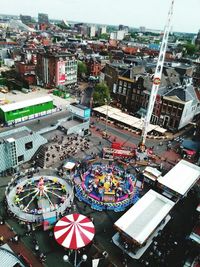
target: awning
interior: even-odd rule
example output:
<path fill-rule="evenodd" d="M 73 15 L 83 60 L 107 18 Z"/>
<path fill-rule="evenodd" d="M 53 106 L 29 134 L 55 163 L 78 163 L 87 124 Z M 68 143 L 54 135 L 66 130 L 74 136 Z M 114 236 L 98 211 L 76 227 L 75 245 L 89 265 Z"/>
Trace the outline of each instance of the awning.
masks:
<path fill-rule="evenodd" d="M 104 106 L 97 107 L 93 109 L 95 111 L 103 115 L 104 115 L 104 117 L 108 115 L 108 119 L 112 119 L 127 126 L 127 127 L 131 127 L 142 130 L 144 122 L 145 121 L 141 119 L 128 114 L 123 112 L 119 109 L 111 107 L 112 106 L 102 105 Z M 161 127 L 157 125 L 149 124 L 148 131 L 149 132 L 153 130 L 154 130 L 161 133 L 165 133 L 166 131 L 166 129 L 162 128 Z M 144 109 L 143 109 L 144 111 L 146 110 Z"/>
<path fill-rule="evenodd" d="M 72 170 L 75 166 L 75 163 L 73 162 L 66 162 L 68 163 L 64 164 L 63 168 L 68 170 Z"/>

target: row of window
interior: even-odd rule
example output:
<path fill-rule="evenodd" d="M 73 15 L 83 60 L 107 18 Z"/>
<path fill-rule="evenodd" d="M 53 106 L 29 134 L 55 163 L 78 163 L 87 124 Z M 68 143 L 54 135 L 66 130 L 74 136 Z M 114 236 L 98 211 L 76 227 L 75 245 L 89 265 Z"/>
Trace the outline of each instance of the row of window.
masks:
<path fill-rule="evenodd" d="M 163 102 L 162 111 L 163 112 L 167 114 L 169 114 L 175 116 L 181 116 L 182 112 L 182 107 L 179 105 L 177 105 L 179 106 L 170 104 L 164 103 Z"/>
<path fill-rule="evenodd" d="M 119 82 L 119 86 L 128 87 L 126 88 L 131 88 L 132 87 L 132 83 L 130 83 L 120 80 Z"/>
<path fill-rule="evenodd" d="M 22 108 L 10 111 L 6 112 L 8 114 L 12 114 L 17 112 L 28 111 L 27 108 L 29 107 L 24 107 L 26 108 Z M 32 106 L 33 107 L 39 107 L 43 106 L 47 104 L 47 102 L 45 103 L 43 103 Z M 50 103 L 49 101 L 48 103 Z"/>

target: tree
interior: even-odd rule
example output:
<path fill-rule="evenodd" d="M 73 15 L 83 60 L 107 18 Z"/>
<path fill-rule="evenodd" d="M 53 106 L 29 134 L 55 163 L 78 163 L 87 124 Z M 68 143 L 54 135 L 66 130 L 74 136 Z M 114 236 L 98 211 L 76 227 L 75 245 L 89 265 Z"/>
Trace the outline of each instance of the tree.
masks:
<path fill-rule="evenodd" d="M 191 56 L 195 54 L 196 50 L 196 49 L 195 45 L 192 44 L 188 42 L 187 44 L 183 45 L 183 48 L 186 48 L 184 49 L 186 53 L 186 54 Z"/>
<path fill-rule="evenodd" d="M 103 33 L 98 37 L 101 39 L 108 40 L 109 38 L 109 34 L 107 33 Z"/>
<path fill-rule="evenodd" d="M 110 92 L 108 86 L 104 83 L 99 83 L 95 86 L 93 94 L 93 101 L 95 106 L 99 106 L 103 105 L 107 102 L 108 104 L 110 101 Z"/>
<path fill-rule="evenodd" d="M 82 77 L 86 75 L 87 73 L 87 67 L 85 63 L 81 61 L 78 61 L 78 73 L 79 77 Z"/>

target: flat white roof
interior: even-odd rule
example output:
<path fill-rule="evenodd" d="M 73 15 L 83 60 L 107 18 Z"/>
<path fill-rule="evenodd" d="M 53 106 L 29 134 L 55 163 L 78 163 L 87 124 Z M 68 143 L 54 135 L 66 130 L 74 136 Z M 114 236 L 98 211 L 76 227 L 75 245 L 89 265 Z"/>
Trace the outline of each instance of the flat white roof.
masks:
<path fill-rule="evenodd" d="M 172 208 L 175 203 L 163 196 L 152 190 L 150 190 L 134 205 L 120 218 L 115 222 L 115 226 L 126 234 L 140 244 L 143 244 L 154 231 L 162 220 L 163 220 Z"/>
<path fill-rule="evenodd" d="M 154 181 L 157 180 L 158 177 L 161 176 L 162 173 L 158 170 L 155 168 L 148 166 L 144 169 L 143 173 L 144 175 L 145 176 Z"/>
<path fill-rule="evenodd" d="M 139 118 L 133 116 L 122 112 L 120 109 L 111 107 L 111 106 L 104 105 L 99 107 L 93 108 L 93 110 L 98 112 L 104 115 L 108 115 L 108 117 L 122 123 L 126 124 L 128 126 L 134 127 L 138 129 L 142 130 L 144 121 Z M 161 127 L 157 125 L 149 124 L 148 128 L 148 132 L 155 130 L 161 133 L 165 133 L 166 131 L 166 129 L 162 128 Z"/>
<path fill-rule="evenodd" d="M 14 103 L 3 105 L 0 106 L 0 109 L 5 112 L 6 112 L 19 109 L 26 107 L 35 105 L 45 103 L 50 101 L 54 101 L 53 100 L 50 96 L 43 96 L 45 97 L 36 98 L 22 101 Z"/>
<path fill-rule="evenodd" d="M 163 185 L 174 191 L 179 193 L 179 194 L 183 195 L 192 187 L 195 182 L 197 182 L 200 177 L 200 167 L 197 166 L 191 163 L 184 160 L 182 160 L 174 166 L 165 176 L 158 178 L 158 182 Z"/>
<path fill-rule="evenodd" d="M 74 168 L 75 164 L 74 162 L 66 162 L 68 163 L 64 164 L 63 168 L 70 170 L 72 170 Z"/>

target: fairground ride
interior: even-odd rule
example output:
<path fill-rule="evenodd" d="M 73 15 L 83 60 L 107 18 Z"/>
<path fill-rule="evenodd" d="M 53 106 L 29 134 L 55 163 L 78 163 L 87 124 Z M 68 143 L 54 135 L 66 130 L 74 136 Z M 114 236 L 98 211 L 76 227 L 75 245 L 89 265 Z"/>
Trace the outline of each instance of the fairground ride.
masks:
<path fill-rule="evenodd" d="M 154 106 L 158 92 L 161 81 L 162 72 L 167 48 L 169 33 L 170 33 L 171 23 L 173 13 L 174 5 L 174 0 L 172 0 L 170 8 L 168 14 L 167 22 L 165 26 L 164 32 L 159 54 L 157 63 L 154 75 L 153 82 L 153 83 L 150 96 L 148 105 L 146 117 L 145 117 L 143 126 L 142 131 L 142 139 L 139 145 L 140 149 L 144 151 L 146 147 L 145 145 L 149 126 L 154 107 Z"/>

